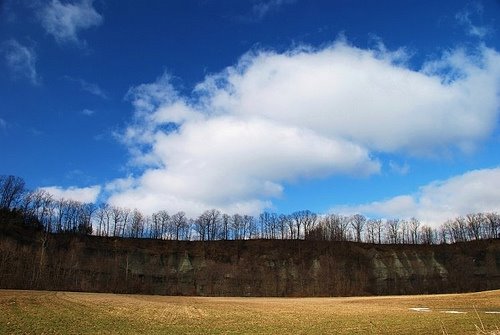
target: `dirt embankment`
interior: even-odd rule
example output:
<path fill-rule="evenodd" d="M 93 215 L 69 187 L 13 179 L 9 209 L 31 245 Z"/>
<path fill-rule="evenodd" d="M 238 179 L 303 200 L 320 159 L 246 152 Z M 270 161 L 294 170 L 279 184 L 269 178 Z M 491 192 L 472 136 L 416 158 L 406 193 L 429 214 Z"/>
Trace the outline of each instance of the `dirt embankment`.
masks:
<path fill-rule="evenodd" d="M 121 239 L 86 236 L 50 235 L 33 234 L 29 236 L 16 234 L 0 235 L 0 288 L 64 290 L 102 292 L 179 295 L 238 296 L 327 296 L 372 295 L 461 292 L 496 289 L 500 289 L 500 240 L 490 240 L 448 245 L 379 245 L 339 242 L 288 240 L 215 241 L 209 242 L 141 240 Z"/>

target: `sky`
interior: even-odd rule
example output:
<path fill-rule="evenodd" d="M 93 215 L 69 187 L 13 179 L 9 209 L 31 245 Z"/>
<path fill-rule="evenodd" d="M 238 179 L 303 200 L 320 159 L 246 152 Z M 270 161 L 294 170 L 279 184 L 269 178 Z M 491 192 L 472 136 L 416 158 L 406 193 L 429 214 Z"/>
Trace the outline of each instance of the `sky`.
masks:
<path fill-rule="evenodd" d="M 0 0 L 0 174 L 22 176 L 30 189 L 44 189 L 59 198 L 136 208 L 148 214 L 159 210 L 182 211 L 193 217 L 212 207 L 228 213 L 257 214 L 264 210 L 286 213 L 306 209 L 319 213 L 361 214 L 376 218 L 417 218 L 431 226 L 465 213 L 500 211 L 500 4 L 499 0 L 467 1 L 255 0 L 143 1 L 121 0 Z"/>

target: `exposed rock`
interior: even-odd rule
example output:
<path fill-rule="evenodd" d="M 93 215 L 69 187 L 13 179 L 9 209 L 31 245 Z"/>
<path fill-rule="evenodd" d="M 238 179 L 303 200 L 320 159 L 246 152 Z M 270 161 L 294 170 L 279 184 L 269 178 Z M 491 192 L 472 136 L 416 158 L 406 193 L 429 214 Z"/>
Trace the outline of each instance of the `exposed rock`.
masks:
<path fill-rule="evenodd" d="M 500 288 L 500 240 L 479 241 L 450 245 L 425 246 L 421 245 L 379 245 L 342 242 L 265 240 L 200 242 L 144 240 L 51 235 L 43 245 L 35 238 L 29 243 L 4 236 L 0 238 L 0 288 L 65 290 L 180 295 L 273 296 L 319 296 L 438 293 L 496 289 Z"/>

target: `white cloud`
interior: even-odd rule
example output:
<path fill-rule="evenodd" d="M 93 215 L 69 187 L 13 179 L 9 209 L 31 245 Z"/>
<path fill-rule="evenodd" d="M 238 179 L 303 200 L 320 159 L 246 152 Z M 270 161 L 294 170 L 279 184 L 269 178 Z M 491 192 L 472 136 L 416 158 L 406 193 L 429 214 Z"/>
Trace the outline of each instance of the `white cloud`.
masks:
<path fill-rule="evenodd" d="M 40 188 L 43 190 L 51 194 L 54 198 L 59 200 L 61 199 L 78 201 L 84 203 L 94 203 L 101 192 L 101 188 L 98 184 L 94 186 L 86 187 L 82 188 L 74 187 L 64 188 L 57 186 L 46 187 Z"/>
<path fill-rule="evenodd" d="M 180 209 L 192 212 L 212 207 L 223 208 L 243 207 L 260 210 L 265 202 L 258 200 L 281 196 L 283 189 L 282 182 L 301 178 L 325 176 L 333 173 L 356 174 L 369 174 L 378 171 L 378 163 L 371 161 L 366 150 L 349 142 L 321 137 L 306 129 L 282 126 L 261 119 L 249 120 L 241 120 L 230 117 L 216 117 L 203 122 L 194 122 L 186 124 L 175 134 L 156 133 L 152 153 L 159 163 L 160 167 L 148 169 L 137 181 L 136 186 L 112 196 L 110 202 L 115 204 L 139 206 L 145 202 L 147 207 L 155 206 L 171 210 Z M 147 201 L 141 200 L 147 197 Z"/>
<path fill-rule="evenodd" d="M 452 218 L 470 213 L 489 212 L 498 212 L 500 208 L 500 168 L 493 168 L 470 171 L 443 181 L 436 181 L 421 187 L 416 194 L 397 196 L 391 199 L 354 206 L 340 206 L 333 208 L 331 212 L 339 212 L 347 214 L 361 213 L 371 216 L 390 218 L 396 217 L 401 218 L 415 217 L 430 225 L 437 226 Z"/>
<path fill-rule="evenodd" d="M 0 130 L 4 130 L 7 129 L 8 124 L 4 119 L 0 118 Z"/>
<path fill-rule="evenodd" d="M 86 116 L 91 116 L 95 114 L 95 111 L 93 110 L 87 109 L 83 109 L 81 113 Z"/>
<path fill-rule="evenodd" d="M 406 163 L 402 164 L 398 164 L 398 163 L 393 161 L 389 161 L 389 167 L 392 172 L 401 175 L 407 175 L 410 171 L 410 166 Z"/>
<path fill-rule="evenodd" d="M 81 43 L 77 34 L 82 30 L 98 26 L 102 23 L 103 17 L 97 12 L 93 6 L 93 0 L 82 0 L 79 2 L 67 3 L 63 3 L 58 0 L 52 0 L 40 9 L 39 18 L 43 27 L 47 33 L 51 35 L 59 42 L 66 42 Z"/>
<path fill-rule="evenodd" d="M 92 94 L 96 96 L 100 97 L 104 99 L 108 99 L 108 97 L 104 90 L 100 88 L 97 84 L 87 82 L 81 79 L 80 78 L 79 82 L 83 90 Z"/>
<path fill-rule="evenodd" d="M 259 19 L 261 19 L 269 13 L 269 12 L 277 10 L 284 5 L 293 3 L 297 0 L 262 0 L 264 1 L 259 1 L 253 5 L 252 9 L 253 15 L 254 15 Z"/>
<path fill-rule="evenodd" d="M 474 19 L 480 19 L 483 13 L 483 7 L 481 3 L 477 2 L 471 2 L 467 8 L 460 12 L 455 16 L 459 23 L 466 29 L 466 33 L 470 36 L 477 37 L 482 39 L 492 32 L 491 28 L 487 26 L 480 26 L 473 23 Z M 473 19 L 470 17 L 475 17 Z"/>
<path fill-rule="evenodd" d="M 29 80 L 33 85 L 37 85 L 41 82 L 36 70 L 36 54 L 33 49 L 19 43 L 17 40 L 12 39 L 3 43 L 1 50 L 4 56 L 6 64 L 13 77 L 17 79 L 22 78 Z"/>
<path fill-rule="evenodd" d="M 131 176 L 129 176 L 125 178 L 119 178 L 114 180 L 110 182 L 105 185 L 104 190 L 109 193 L 120 192 L 126 191 L 126 190 L 135 186 L 135 179 Z"/>
<path fill-rule="evenodd" d="M 127 93 L 136 110 L 136 118 L 124 133 L 124 141 L 129 147 L 134 162 L 142 165 L 144 172 L 125 187 L 112 192 L 109 202 L 123 206 L 137 207 L 146 211 L 170 209 L 196 212 L 210 207 L 259 209 L 270 204 L 270 200 L 281 195 L 286 182 L 304 178 L 319 178 L 336 174 L 367 175 L 379 172 L 380 164 L 374 155 L 380 152 L 414 155 L 437 155 L 458 149 L 467 151 L 492 133 L 498 114 L 499 99 L 500 53 L 481 45 L 473 56 L 460 50 L 446 53 L 441 59 L 424 64 L 421 70 L 410 69 L 405 63 L 406 56 L 402 50 L 392 52 L 385 49 L 365 50 L 351 46 L 343 41 L 320 49 L 300 48 L 285 53 L 261 52 L 247 54 L 235 65 L 200 82 L 191 96 L 182 96 L 175 90 L 168 75 L 163 75 L 155 83 L 139 85 Z"/>
<path fill-rule="evenodd" d="M 433 68 L 425 64 L 422 71 L 414 71 L 402 64 L 395 63 L 393 58 L 401 56 L 385 51 L 380 52 L 360 49 L 339 42 L 329 47 L 318 50 L 294 50 L 286 54 L 260 53 L 244 57 L 237 66 L 231 68 L 198 86 L 209 96 L 208 101 L 211 110 L 218 113 L 233 113 L 243 116 L 251 115 L 268 118 L 280 123 L 312 129 L 325 136 L 338 136 L 352 140 L 373 150 L 389 152 L 405 151 L 415 154 L 435 154 L 437 149 L 447 149 L 454 144 L 461 148 L 473 147 L 477 140 L 491 133 L 497 116 L 500 63 L 500 53 L 482 46 L 478 52 L 479 61 L 460 50 L 446 54 L 440 62 L 432 62 Z M 447 74 L 451 71 L 461 74 L 456 80 L 448 81 Z"/>
<path fill-rule="evenodd" d="M 88 82 L 80 78 L 74 78 L 69 76 L 65 76 L 64 78 L 69 81 L 74 82 L 79 84 L 82 90 L 101 98 L 106 99 L 108 99 L 108 96 L 106 92 L 98 85 L 94 83 Z"/>

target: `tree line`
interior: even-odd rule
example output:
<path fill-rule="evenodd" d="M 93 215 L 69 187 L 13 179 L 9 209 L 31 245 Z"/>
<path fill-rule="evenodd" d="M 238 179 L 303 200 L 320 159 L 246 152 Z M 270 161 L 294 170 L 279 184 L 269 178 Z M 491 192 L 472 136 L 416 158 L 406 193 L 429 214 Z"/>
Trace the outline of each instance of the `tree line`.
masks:
<path fill-rule="evenodd" d="M 403 219 L 397 218 L 384 220 L 371 218 L 361 215 L 319 214 L 306 210 L 297 211 L 290 214 L 280 214 L 266 211 L 257 216 L 238 214 L 229 215 L 216 209 L 206 210 L 195 218 L 189 218 L 183 210 L 172 214 L 162 209 L 148 216 L 138 210 L 113 206 L 106 203 L 94 204 L 65 199 L 57 199 L 44 189 L 26 190 L 24 179 L 11 175 L 0 175 L 0 220 L 5 221 L 13 212 L 22 218 L 22 224 L 35 227 L 48 233 L 64 233 L 129 238 L 142 238 L 176 240 L 199 240 L 204 241 L 225 240 L 272 239 L 298 239 L 336 241 L 350 241 L 381 244 L 435 244 L 461 242 L 483 239 L 500 238 L 500 215 L 496 213 L 473 213 L 448 220 L 436 228 L 422 224 L 417 218 Z"/>

